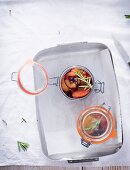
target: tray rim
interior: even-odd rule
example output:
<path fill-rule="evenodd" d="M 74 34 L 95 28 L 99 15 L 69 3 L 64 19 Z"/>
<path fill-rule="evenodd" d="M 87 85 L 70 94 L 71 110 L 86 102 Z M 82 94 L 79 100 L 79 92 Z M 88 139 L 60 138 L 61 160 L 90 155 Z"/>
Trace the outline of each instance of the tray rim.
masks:
<path fill-rule="evenodd" d="M 72 43 L 68 43 L 62 44 L 48 48 L 41 50 L 34 56 L 33 60 L 37 62 L 38 62 L 38 61 L 42 54 L 42 57 L 48 55 L 48 54 L 50 55 L 54 55 L 53 51 L 58 50 L 56 51 L 59 55 L 59 53 L 64 53 L 60 51 L 61 48 L 65 48 L 65 53 L 67 53 L 68 51 L 66 52 L 66 48 L 74 47 L 75 49 L 78 46 L 83 46 L 84 48 L 89 45 L 94 45 L 92 46 L 98 45 L 99 47 L 101 46 L 105 48 L 103 49 L 108 49 L 110 56 L 112 64 L 113 71 L 115 79 L 115 81 L 117 89 L 118 100 L 119 104 L 120 116 L 121 129 L 122 135 L 122 143 L 120 143 L 120 145 L 117 150 L 113 151 L 113 153 L 108 154 L 105 156 L 109 155 L 113 154 L 119 151 L 123 145 L 123 129 L 122 120 L 121 109 L 120 96 L 118 84 L 116 75 L 115 70 L 115 68 L 113 60 L 112 53 L 108 47 L 108 46 L 102 43 L 96 42 L 76 42 Z M 41 124 L 37 123 L 39 131 L 39 135 L 41 140 L 41 144 L 44 155 L 48 158 L 52 160 L 57 160 L 61 161 L 70 160 L 83 160 L 87 157 L 84 157 L 81 159 L 65 158 L 64 160 L 63 158 L 57 159 L 52 158 L 51 155 L 56 155 L 54 154 L 48 155 L 47 146 L 45 150 L 45 148 L 43 148 L 42 141 L 42 136 L 44 135 L 41 135 L 42 133 L 40 126 L 40 125 Z M 39 116 L 38 109 L 39 111 L 37 103 L 38 102 L 37 100 L 37 96 L 35 96 L 36 108 L 37 111 L 36 112 L 37 119 L 39 120 L 38 118 Z M 64 155 L 68 155 L 69 154 L 64 154 Z M 71 51 L 74 52 L 76 51 Z M 87 51 L 86 49 L 85 51 Z M 46 142 L 45 140 L 44 142 Z M 72 153 L 68 153 L 70 154 Z M 104 156 L 106 155 L 102 155 Z M 44 137 L 45 139 L 45 136 Z"/>

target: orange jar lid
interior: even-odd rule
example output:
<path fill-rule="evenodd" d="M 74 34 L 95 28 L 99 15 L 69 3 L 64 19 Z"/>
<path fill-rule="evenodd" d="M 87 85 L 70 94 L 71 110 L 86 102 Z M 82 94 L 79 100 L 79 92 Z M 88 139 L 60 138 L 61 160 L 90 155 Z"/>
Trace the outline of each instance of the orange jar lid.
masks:
<path fill-rule="evenodd" d="M 82 139 L 86 142 L 88 142 L 92 144 L 100 144 L 110 139 L 111 138 L 116 136 L 115 125 L 115 120 L 111 112 L 107 109 L 101 106 L 92 106 L 87 108 L 79 114 L 77 121 L 77 130 Z"/>

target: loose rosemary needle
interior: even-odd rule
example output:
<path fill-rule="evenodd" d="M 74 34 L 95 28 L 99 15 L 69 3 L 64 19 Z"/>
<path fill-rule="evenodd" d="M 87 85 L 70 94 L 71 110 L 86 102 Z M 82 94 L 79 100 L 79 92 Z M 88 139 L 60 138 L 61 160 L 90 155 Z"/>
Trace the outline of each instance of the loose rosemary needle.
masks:
<path fill-rule="evenodd" d="M 7 122 L 4 120 L 1 121 L 6 125 L 4 126 L 7 126 Z"/>
<path fill-rule="evenodd" d="M 128 19 L 130 19 L 130 15 L 123 15 Z"/>
<path fill-rule="evenodd" d="M 25 122 L 26 124 L 27 122 L 23 117 L 22 119 L 21 123 Z"/>
<path fill-rule="evenodd" d="M 18 141 L 17 141 L 19 153 L 21 150 L 26 151 L 27 151 L 27 150 L 29 146 L 29 144 L 24 142 Z"/>

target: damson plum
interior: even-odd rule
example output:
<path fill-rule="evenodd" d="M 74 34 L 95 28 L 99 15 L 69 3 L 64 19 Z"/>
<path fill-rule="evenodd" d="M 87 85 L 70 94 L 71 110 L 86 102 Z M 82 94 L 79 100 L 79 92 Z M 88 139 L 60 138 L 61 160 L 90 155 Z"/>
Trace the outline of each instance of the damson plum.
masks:
<path fill-rule="evenodd" d="M 79 90 L 72 92 L 72 97 L 75 98 L 81 98 L 87 95 L 90 91 L 90 89 L 85 89 L 87 90 Z"/>
<path fill-rule="evenodd" d="M 65 85 L 64 76 L 61 81 L 61 86 L 64 92 L 66 92 L 70 91 L 70 90 L 66 84 Z"/>
<path fill-rule="evenodd" d="M 95 122 L 97 121 L 95 120 L 97 120 L 94 116 L 91 115 L 87 116 L 85 119 L 84 117 L 83 124 L 83 128 L 84 130 L 89 132 L 89 134 L 92 134 L 94 131 L 94 129 L 91 129 L 92 124 Z M 86 130 L 87 129 L 89 130 Z"/>
<path fill-rule="evenodd" d="M 106 130 L 107 125 L 107 121 L 105 117 L 102 116 L 101 121 L 99 127 L 100 129 L 105 130 Z"/>
<path fill-rule="evenodd" d="M 72 97 L 72 93 L 73 92 L 69 91 L 67 92 L 67 96 Z"/>
<path fill-rule="evenodd" d="M 77 86 L 75 82 L 71 82 L 69 79 L 65 79 L 65 84 L 66 84 L 68 88 L 72 89 L 76 89 Z"/>
<path fill-rule="evenodd" d="M 72 77 L 76 77 L 76 74 L 75 73 L 81 70 L 77 68 L 74 68 L 72 69 L 68 72 L 67 72 L 65 76 L 67 77 L 65 78 Z"/>

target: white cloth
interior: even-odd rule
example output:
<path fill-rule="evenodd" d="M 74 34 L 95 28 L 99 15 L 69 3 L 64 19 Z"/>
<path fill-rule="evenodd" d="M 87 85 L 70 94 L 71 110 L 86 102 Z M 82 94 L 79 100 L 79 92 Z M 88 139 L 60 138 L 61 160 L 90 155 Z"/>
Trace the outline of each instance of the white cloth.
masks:
<path fill-rule="evenodd" d="M 0 165 L 40 165 L 79 166 L 83 165 L 98 166 L 108 166 L 112 165 L 114 166 L 119 165 L 130 166 L 130 159 L 129 155 L 130 151 L 130 140 L 129 136 L 130 126 L 130 118 L 129 114 L 130 106 L 130 69 L 121 57 L 116 48 L 115 48 L 111 39 L 111 34 L 114 34 L 121 41 L 130 56 L 129 40 L 130 38 L 130 21 L 124 18 L 124 14 L 130 13 L 130 0 L 123 0 L 125 1 L 117 0 L 116 1 L 110 0 L 100 0 L 90 1 L 86 0 L 76 1 L 72 0 L 68 2 L 64 0 L 58 1 L 59 0 L 37 1 L 10 1 L 0 1 L 0 60 L 1 58 L 0 67 L 0 98 L 1 96 L 0 105 Z M 15 82 L 11 82 L 10 78 L 13 71 L 17 71 L 22 64 L 28 59 L 33 57 L 40 50 L 59 44 L 73 42 L 80 42 L 84 41 L 101 42 L 109 46 L 113 56 L 116 73 L 119 87 L 121 103 L 124 135 L 124 142 L 123 146 L 119 152 L 113 155 L 100 158 L 99 162 L 71 165 L 66 162 L 51 161 L 44 156 L 42 152 L 38 131 L 36 117 L 36 113 L 34 97 L 26 95 L 20 90 Z M 17 148 L 17 140 L 29 142 L 30 146 L 27 152 L 19 152 Z M 26 119 L 28 123 L 21 123 L 22 116 Z M 7 121 L 7 128 L 6 126 L 2 120 Z"/>

